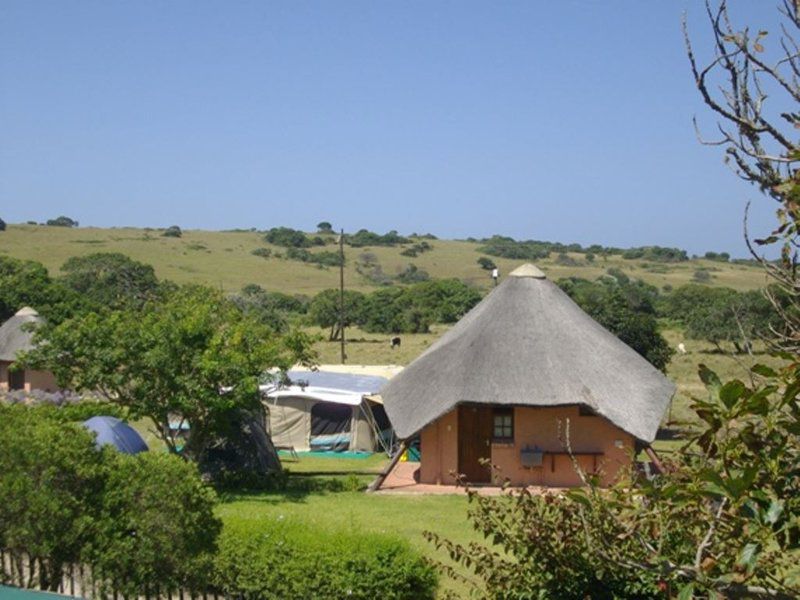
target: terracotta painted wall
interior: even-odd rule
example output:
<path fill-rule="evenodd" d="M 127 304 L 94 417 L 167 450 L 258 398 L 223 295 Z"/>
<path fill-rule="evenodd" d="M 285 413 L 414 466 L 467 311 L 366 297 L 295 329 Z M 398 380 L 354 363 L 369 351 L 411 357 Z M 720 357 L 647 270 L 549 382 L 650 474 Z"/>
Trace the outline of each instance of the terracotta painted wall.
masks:
<path fill-rule="evenodd" d="M 8 391 L 9 386 L 8 375 L 9 377 L 8 368 L 10 363 L 4 361 L 0 361 L 0 391 Z"/>
<path fill-rule="evenodd" d="M 542 467 L 526 468 L 521 466 L 520 451 L 527 445 L 546 451 L 563 452 L 564 448 L 559 436 L 563 436 L 568 419 L 572 452 L 602 452 L 603 456 L 597 458 L 598 470 L 603 474 L 603 484 L 607 485 L 613 481 L 620 467 L 631 465 L 635 439 L 600 416 L 580 416 L 577 406 L 550 408 L 516 407 L 514 411 L 514 443 L 492 444 L 492 461 L 503 478 L 508 477 L 514 485 L 538 485 L 558 487 L 569 487 L 581 485 L 581 481 L 573 466 L 570 457 L 565 455 L 545 456 Z M 448 472 L 458 470 L 457 410 L 453 410 L 421 431 L 421 456 L 420 481 L 424 483 L 454 483 Z M 577 457 L 583 470 L 592 471 L 594 464 L 593 457 Z"/>
<path fill-rule="evenodd" d="M 423 429 L 420 440 L 421 461 L 420 470 L 420 481 L 424 483 L 449 484 L 455 483 L 455 478 L 449 473 L 457 471 L 458 452 L 457 439 L 458 413 L 454 410 L 444 415 L 435 422 Z"/>
<path fill-rule="evenodd" d="M 59 389 L 56 382 L 55 378 L 52 373 L 44 371 L 38 371 L 26 370 L 25 375 L 25 387 L 26 391 L 39 390 L 50 392 L 54 392 Z"/>
<path fill-rule="evenodd" d="M 50 372 L 25 370 L 25 391 L 29 392 L 33 390 L 41 390 L 49 392 L 54 392 L 59 389 L 54 376 Z M 0 391 L 9 391 L 9 367 L 11 363 L 4 361 L 0 363 Z"/>

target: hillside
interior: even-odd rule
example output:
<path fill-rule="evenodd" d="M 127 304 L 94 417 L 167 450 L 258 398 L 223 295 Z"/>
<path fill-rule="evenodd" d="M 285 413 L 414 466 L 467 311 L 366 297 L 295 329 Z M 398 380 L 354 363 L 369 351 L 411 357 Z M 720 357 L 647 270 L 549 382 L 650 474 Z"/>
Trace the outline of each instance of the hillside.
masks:
<path fill-rule="evenodd" d="M 197 282 L 219 287 L 228 292 L 238 291 L 245 284 L 256 283 L 267 289 L 311 296 L 321 290 L 338 286 L 339 277 L 338 268 L 326 268 L 283 258 L 254 256 L 251 252 L 258 248 L 270 248 L 274 254 L 286 250 L 263 242 L 263 233 L 248 231 L 184 231 L 181 238 L 161 237 L 161 230 L 129 228 L 73 228 L 30 225 L 9 225 L 6 231 L 0 233 L 0 254 L 42 262 L 54 275 L 67 258 L 98 252 L 121 252 L 136 260 L 153 265 L 159 278 L 167 279 L 180 283 Z M 571 276 L 595 279 L 611 267 L 621 268 L 631 277 L 638 278 L 661 288 L 665 285 L 677 286 L 690 282 L 698 269 L 707 269 L 711 275 L 709 285 L 726 286 L 741 290 L 763 287 L 765 281 L 763 271 L 755 265 L 723 263 L 699 259 L 678 263 L 657 263 L 641 260 L 626 260 L 617 255 L 588 262 L 583 254 L 570 254 L 573 264 L 560 264 L 554 252 L 550 257 L 535 262 L 553 279 Z M 395 275 L 412 263 L 435 278 L 455 277 L 484 288 L 491 286 L 490 274 L 477 265 L 479 243 L 463 241 L 427 240 L 433 249 L 414 257 L 401 256 L 402 247 L 345 247 L 347 288 L 366 291 L 376 286 L 356 271 L 356 263 L 364 253 L 372 253 L 386 275 Z M 524 261 L 492 257 L 503 275 Z M 330 244 L 326 250 L 336 250 Z"/>

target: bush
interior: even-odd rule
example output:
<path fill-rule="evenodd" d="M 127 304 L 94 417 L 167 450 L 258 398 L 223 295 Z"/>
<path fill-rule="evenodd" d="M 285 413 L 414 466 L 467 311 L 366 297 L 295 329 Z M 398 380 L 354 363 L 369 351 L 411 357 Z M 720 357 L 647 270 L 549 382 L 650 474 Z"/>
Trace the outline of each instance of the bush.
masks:
<path fill-rule="evenodd" d="M 484 245 L 479 247 L 477 251 L 494 256 L 513 259 L 530 260 L 536 260 L 546 258 L 549 256 L 551 249 L 548 244 L 535 241 L 517 241 L 509 237 L 495 235 L 491 238 L 484 241 Z"/>
<path fill-rule="evenodd" d="M 705 283 L 709 282 L 712 278 L 710 271 L 706 269 L 697 269 L 693 274 L 693 279 L 698 282 Z"/>
<path fill-rule="evenodd" d="M 226 522 L 220 540 L 214 573 L 215 583 L 227 596 L 264 599 L 287 600 L 311 598 L 338 598 L 400 600 L 422 600 L 434 597 L 437 579 L 432 567 L 403 541 L 393 536 L 342 531 L 327 531 L 298 522 L 278 519 L 270 520 Z"/>
<path fill-rule="evenodd" d="M 730 254 L 726 252 L 721 252 L 719 253 L 710 251 L 705 253 L 704 258 L 708 260 L 720 262 L 730 262 Z"/>
<path fill-rule="evenodd" d="M 135 597 L 149 585 L 158 584 L 163 590 L 175 590 L 181 587 L 196 589 L 204 586 L 216 540 L 221 524 L 213 512 L 216 497 L 212 489 L 201 481 L 196 466 L 174 455 L 157 453 L 147 453 L 131 456 L 113 452 L 108 455 L 108 471 L 97 528 L 98 534 L 90 552 L 94 575 L 126 597 Z"/>
<path fill-rule="evenodd" d="M 93 535 L 94 517 L 102 487 L 101 453 L 96 451 L 93 436 L 79 425 L 64 425 L 35 412 L 22 405 L 0 406 L 0 521 L 0 547 L 17 555 L 25 553 L 45 566 L 38 583 L 45 589 L 56 590 L 63 565 L 79 561 L 87 544 Z"/>
<path fill-rule="evenodd" d="M 176 225 L 173 225 L 164 230 L 162 234 L 163 237 L 167 237 L 182 238 L 182 231 L 180 227 Z"/>
<path fill-rule="evenodd" d="M 482 256 L 477 259 L 477 263 L 482 269 L 490 271 L 498 267 L 496 265 L 489 257 Z"/>
<path fill-rule="evenodd" d="M 689 260 L 686 251 L 678 248 L 672 248 L 656 246 L 630 248 L 622 253 L 622 258 L 630 260 L 637 259 L 642 259 L 657 262 L 683 262 Z"/>
<path fill-rule="evenodd" d="M 59 216 L 58 218 L 52 219 L 47 220 L 46 225 L 50 226 L 69 227 L 78 227 L 79 223 L 77 221 L 65 216 Z"/>
<path fill-rule="evenodd" d="M 257 248 L 253 250 L 252 249 L 251 254 L 263 258 L 268 258 L 272 255 L 272 251 L 267 248 Z"/>
<path fill-rule="evenodd" d="M 419 269 L 415 264 L 409 264 L 405 269 L 398 274 L 397 280 L 402 283 L 416 283 L 430 280 L 430 274 L 423 269 Z"/>
<path fill-rule="evenodd" d="M 376 246 L 393 246 L 410 243 L 409 238 L 400 236 L 397 231 L 393 230 L 383 235 L 378 234 L 365 229 L 362 229 L 354 234 L 346 236 L 346 242 L 353 247 Z"/>
<path fill-rule="evenodd" d="M 6 229 L 6 223 L 1 217 L 0 219 L 0 231 L 5 231 Z"/>
<path fill-rule="evenodd" d="M 324 245 L 324 241 L 319 238 L 314 238 L 322 243 L 312 242 L 304 232 L 286 227 L 276 227 L 269 230 L 264 236 L 264 240 L 268 243 L 287 248 L 306 248 L 315 245 Z"/>

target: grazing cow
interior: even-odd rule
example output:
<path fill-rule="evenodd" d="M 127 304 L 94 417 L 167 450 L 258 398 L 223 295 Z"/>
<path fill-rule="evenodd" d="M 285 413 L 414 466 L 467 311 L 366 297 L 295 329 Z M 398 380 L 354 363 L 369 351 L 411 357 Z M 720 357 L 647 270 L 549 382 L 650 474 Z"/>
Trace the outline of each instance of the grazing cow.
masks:
<path fill-rule="evenodd" d="M 401 338 L 399 337 L 393 337 L 391 340 L 391 347 L 392 349 L 399 348 L 401 345 Z"/>

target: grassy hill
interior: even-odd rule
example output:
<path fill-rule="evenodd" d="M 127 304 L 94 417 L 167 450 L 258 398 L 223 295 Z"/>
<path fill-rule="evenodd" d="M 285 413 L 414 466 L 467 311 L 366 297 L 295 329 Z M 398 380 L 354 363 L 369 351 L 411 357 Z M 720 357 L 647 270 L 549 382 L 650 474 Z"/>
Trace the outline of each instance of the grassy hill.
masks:
<path fill-rule="evenodd" d="M 184 231 L 181 238 L 161 237 L 161 230 L 129 228 L 68 228 L 31 225 L 9 225 L 6 231 L 0 233 L 0 254 L 42 262 L 54 275 L 69 257 L 99 252 L 121 252 L 136 260 L 153 265 L 159 278 L 168 279 L 179 283 L 194 282 L 208 284 L 232 293 L 248 283 L 256 283 L 267 289 L 294 294 L 312 295 L 326 288 L 338 287 L 339 270 L 275 257 L 264 258 L 251 254 L 256 248 L 269 248 L 276 254 L 285 250 L 264 242 L 262 233 L 250 231 Z M 641 279 L 660 288 L 666 285 L 676 286 L 690 282 L 698 269 L 708 269 L 712 275 L 708 284 L 744 290 L 762 287 L 765 281 L 763 272 L 758 266 L 695 260 L 679 263 L 657 263 L 640 260 L 624 260 L 620 256 L 598 257 L 590 264 L 582 253 L 568 255 L 575 264 L 560 264 L 555 253 L 549 259 L 535 261 L 553 280 L 573 275 L 593 280 L 613 267 L 623 269 L 629 276 Z M 357 272 L 355 264 L 361 254 L 374 254 L 386 275 L 395 275 L 412 263 L 435 278 L 455 277 L 487 289 L 491 284 L 489 274 L 477 265 L 479 243 L 449 240 L 428 240 L 433 249 L 414 258 L 401 255 L 402 247 L 346 248 L 346 286 L 366 292 L 375 286 Z M 503 276 L 523 261 L 492 257 Z"/>

